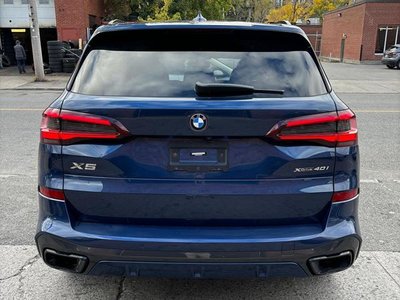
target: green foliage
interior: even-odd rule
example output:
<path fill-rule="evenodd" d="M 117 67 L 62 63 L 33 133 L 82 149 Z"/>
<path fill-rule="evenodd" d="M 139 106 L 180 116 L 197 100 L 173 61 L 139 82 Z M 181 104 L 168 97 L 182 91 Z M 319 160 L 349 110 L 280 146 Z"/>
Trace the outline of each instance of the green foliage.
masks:
<path fill-rule="evenodd" d="M 200 10 L 204 17 L 209 20 L 236 20 L 260 22 L 264 22 L 267 14 L 269 10 L 273 5 L 274 0 L 105 0 L 106 14 L 106 20 L 119 19 L 123 20 L 156 21 L 185 20 L 192 20 Z"/>
<path fill-rule="evenodd" d="M 265 22 L 267 15 L 269 11 L 273 6 L 275 0 L 232 0 L 231 3 L 232 3 L 228 18 L 231 20 L 245 21 L 252 22 Z"/>
<path fill-rule="evenodd" d="M 343 6 L 348 5 L 351 0 L 307 0 L 303 1 L 297 0 L 287 0 L 285 5 L 276 9 L 272 9 L 269 13 L 267 18 L 269 22 L 274 22 L 283 20 L 287 20 L 294 24 L 299 18 L 303 20 L 312 17 L 318 17 L 321 19 L 324 13 L 338 8 Z"/>
<path fill-rule="evenodd" d="M 231 20 L 257 22 L 265 22 L 267 19 L 271 22 L 285 20 L 295 22 L 299 19 L 303 19 L 311 17 L 321 17 L 326 12 L 348 4 L 352 0 L 286 0 L 282 7 L 274 8 L 275 0 L 105 0 L 105 4 L 106 20 L 118 19 L 136 21 L 160 21 L 183 20 L 192 20 L 200 10 L 204 17 L 209 20 Z"/>
<path fill-rule="evenodd" d="M 348 0 L 314 0 L 310 11 L 310 15 L 313 17 L 318 17 L 321 19 L 323 14 L 327 12 L 343 6 L 348 5 L 350 1 Z"/>
<path fill-rule="evenodd" d="M 204 17 L 209 20 L 224 20 L 227 12 L 231 9 L 231 1 L 229 0 L 205 0 L 203 5 L 200 9 Z"/>
<path fill-rule="evenodd" d="M 311 9 L 311 3 L 307 2 L 293 1 L 294 2 L 289 2 L 281 7 L 274 9 L 270 11 L 267 17 L 268 22 L 276 22 L 285 20 L 295 24 L 298 19 L 305 19 L 309 17 Z"/>
<path fill-rule="evenodd" d="M 131 13 L 130 2 L 129 0 L 106 0 L 104 1 L 105 9 L 105 20 L 109 21 L 115 19 L 117 19 L 126 20 L 127 16 Z"/>
<path fill-rule="evenodd" d="M 172 15 L 170 13 L 170 8 L 172 1 L 173 0 L 163 0 L 163 6 L 159 7 L 156 7 L 154 13 L 154 17 L 148 16 L 146 20 L 147 22 L 164 21 L 172 21 L 181 20 L 181 17 L 179 12 L 177 12 Z"/>
<path fill-rule="evenodd" d="M 130 0 L 130 6 L 132 11 L 131 18 L 133 21 L 140 20 L 146 20 L 149 18 L 154 18 L 155 16 L 156 10 L 161 8 L 164 4 L 162 0 L 145 0 L 147 1 L 139 0 Z"/>

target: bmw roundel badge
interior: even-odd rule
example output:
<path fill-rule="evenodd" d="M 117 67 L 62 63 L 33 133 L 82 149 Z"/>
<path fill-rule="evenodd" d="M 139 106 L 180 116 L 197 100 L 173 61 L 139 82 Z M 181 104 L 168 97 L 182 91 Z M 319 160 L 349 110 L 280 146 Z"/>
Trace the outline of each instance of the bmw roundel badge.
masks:
<path fill-rule="evenodd" d="M 196 131 L 200 131 L 206 129 L 207 125 L 207 119 L 205 115 L 201 114 L 195 114 L 190 117 L 190 124 L 192 129 Z"/>

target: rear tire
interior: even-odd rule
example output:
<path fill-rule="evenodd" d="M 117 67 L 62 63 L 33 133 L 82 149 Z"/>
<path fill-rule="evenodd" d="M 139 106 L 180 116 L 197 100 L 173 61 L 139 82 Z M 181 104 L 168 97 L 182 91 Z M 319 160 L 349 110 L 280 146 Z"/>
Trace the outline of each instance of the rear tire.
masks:
<path fill-rule="evenodd" d="M 391 65 L 387 65 L 386 64 L 387 68 L 392 69 L 395 67 Z"/>
<path fill-rule="evenodd" d="M 61 51 L 62 47 L 63 49 L 62 45 L 50 45 L 47 47 L 49 51 Z"/>
<path fill-rule="evenodd" d="M 57 40 L 52 40 L 54 41 L 47 41 L 47 45 L 58 45 L 62 44 L 62 42 Z"/>
<path fill-rule="evenodd" d="M 49 59 L 59 59 L 61 60 L 64 56 L 61 54 L 49 54 Z"/>
<path fill-rule="evenodd" d="M 3 67 L 9 67 L 11 65 L 11 61 L 10 60 L 7 56 L 3 54 L 2 59 L 2 63 Z"/>

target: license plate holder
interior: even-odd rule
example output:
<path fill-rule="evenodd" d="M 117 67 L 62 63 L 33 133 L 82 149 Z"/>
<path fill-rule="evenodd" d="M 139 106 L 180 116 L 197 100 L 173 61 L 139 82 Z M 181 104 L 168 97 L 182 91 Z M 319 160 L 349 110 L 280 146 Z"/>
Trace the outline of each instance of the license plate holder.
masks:
<path fill-rule="evenodd" d="M 178 171 L 200 172 L 211 171 L 226 171 L 228 168 L 227 154 L 228 150 L 226 143 L 202 143 L 180 142 L 170 143 L 169 152 L 169 170 Z"/>

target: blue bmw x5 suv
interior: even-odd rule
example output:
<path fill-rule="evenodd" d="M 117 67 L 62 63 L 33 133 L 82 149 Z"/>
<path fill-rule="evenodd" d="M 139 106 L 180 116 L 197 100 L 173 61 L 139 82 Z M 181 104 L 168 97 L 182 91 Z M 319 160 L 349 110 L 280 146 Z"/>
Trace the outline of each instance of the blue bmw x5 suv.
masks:
<path fill-rule="evenodd" d="M 90 40 L 64 92 L 43 113 L 39 154 L 39 220 L 35 239 L 40 254 L 47 265 L 58 269 L 82 274 L 196 278 L 311 276 L 340 271 L 352 265 L 359 253 L 361 240 L 357 214 L 359 187 L 359 155 L 355 114 L 334 94 L 304 32 L 296 26 L 241 23 L 202 22 L 165 24 L 120 24 L 100 27 Z"/>

